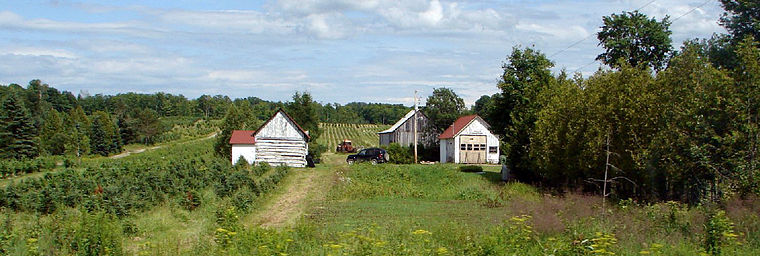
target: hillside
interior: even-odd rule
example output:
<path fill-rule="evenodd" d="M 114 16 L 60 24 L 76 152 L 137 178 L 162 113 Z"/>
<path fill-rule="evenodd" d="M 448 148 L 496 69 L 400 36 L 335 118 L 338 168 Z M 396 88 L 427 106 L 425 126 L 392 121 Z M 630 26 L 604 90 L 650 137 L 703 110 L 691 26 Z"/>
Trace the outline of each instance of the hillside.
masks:
<path fill-rule="evenodd" d="M 379 140 L 378 132 L 387 129 L 390 125 L 366 124 L 354 124 L 332 123 L 320 123 L 320 128 L 322 131 L 322 135 L 318 138 L 317 142 L 322 145 L 326 146 L 329 152 L 335 152 L 337 144 L 344 139 L 348 139 L 352 140 L 354 146 L 359 148 L 374 147 L 378 146 Z"/>

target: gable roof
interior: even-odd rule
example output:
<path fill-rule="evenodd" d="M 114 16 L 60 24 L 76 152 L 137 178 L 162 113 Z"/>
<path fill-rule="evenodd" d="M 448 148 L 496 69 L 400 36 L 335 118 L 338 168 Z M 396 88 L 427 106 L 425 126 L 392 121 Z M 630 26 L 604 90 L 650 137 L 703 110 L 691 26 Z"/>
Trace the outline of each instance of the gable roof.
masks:
<path fill-rule="evenodd" d="M 252 135 L 256 132 L 252 130 L 233 130 L 232 134 L 229 141 L 230 144 L 255 144 L 255 137 Z"/>
<path fill-rule="evenodd" d="M 252 134 L 251 136 L 255 137 L 258 133 L 258 132 L 262 130 L 261 128 L 266 126 L 268 123 L 276 117 L 279 112 L 283 113 L 285 117 L 289 119 L 293 124 L 295 124 L 298 129 L 307 139 L 307 141 L 311 140 L 311 139 L 308 133 L 290 116 L 281 108 L 279 108 L 265 123 L 261 125 L 259 129 Z"/>
<path fill-rule="evenodd" d="M 460 117 L 450 126 L 442 133 L 437 137 L 440 139 L 448 139 L 452 138 L 459 133 L 474 120 L 477 118 L 482 119 L 477 115 L 466 115 L 468 116 L 464 116 Z M 488 127 L 487 124 L 486 127 Z"/>
<path fill-rule="evenodd" d="M 414 116 L 415 111 L 416 110 L 412 109 L 403 117 L 394 124 L 394 125 L 387 129 L 383 131 L 378 132 L 378 134 L 388 133 L 392 133 L 393 132 L 397 129 L 410 118 L 413 116 Z M 418 110 L 418 112 L 424 116 L 425 116 L 424 113 Z"/>

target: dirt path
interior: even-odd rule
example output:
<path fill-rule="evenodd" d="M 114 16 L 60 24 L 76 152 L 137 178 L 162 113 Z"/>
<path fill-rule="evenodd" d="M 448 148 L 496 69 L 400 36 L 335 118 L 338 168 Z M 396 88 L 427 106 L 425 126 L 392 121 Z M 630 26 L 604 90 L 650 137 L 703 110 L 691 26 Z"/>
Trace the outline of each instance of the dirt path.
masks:
<path fill-rule="evenodd" d="M 157 145 L 159 146 L 155 146 L 146 148 L 141 148 L 133 150 L 128 150 L 116 155 L 110 156 L 109 158 L 113 159 L 117 159 L 122 158 L 128 156 L 132 154 L 136 154 L 145 152 L 147 150 L 152 150 L 164 147 L 166 145 Z M 218 134 L 215 132 L 210 135 L 206 137 L 191 140 L 179 143 L 177 144 L 184 144 L 195 141 L 209 139 L 214 137 Z"/>
<path fill-rule="evenodd" d="M 294 169 L 292 174 L 282 183 L 284 187 L 273 195 L 272 199 L 265 203 L 258 213 L 252 214 L 252 218 L 245 223 L 257 224 L 263 227 L 283 227 L 293 225 L 306 211 L 313 203 L 322 201 L 325 197 L 334 180 L 336 171 L 346 167 L 342 164 L 343 155 L 337 155 L 329 153 L 325 153 L 323 157 L 325 164 L 319 164 L 317 168 L 309 169 Z"/>

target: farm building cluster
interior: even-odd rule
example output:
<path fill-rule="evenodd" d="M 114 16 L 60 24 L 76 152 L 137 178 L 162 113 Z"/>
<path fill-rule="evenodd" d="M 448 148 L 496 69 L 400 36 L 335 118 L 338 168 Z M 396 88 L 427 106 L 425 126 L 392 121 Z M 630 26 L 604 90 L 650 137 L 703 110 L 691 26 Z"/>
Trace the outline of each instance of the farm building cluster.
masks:
<path fill-rule="evenodd" d="M 380 145 L 384 146 L 394 143 L 406 146 L 414 143 L 416 134 L 418 144 L 430 145 L 439 140 L 440 158 L 440 163 L 494 164 L 499 162 L 499 140 L 490 130 L 490 126 L 480 117 L 476 115 L 461 116 L 441 134 L 435 134 L 430 127 L 429 118 L 419 110 L 412 110 L 386 130 L 378 132 Z M 257 130 L 234 130 L 230 139 L 231 148 L 231 160 L 234 165 L 241 158 L 250 163 L 266 162 L 272 165 L 285 165 L 293 167 L 303 167 L 307 166 L 308 143 L 310 139 L 309 133 L 301 128 L 287 113 L 280 109 Z"/>

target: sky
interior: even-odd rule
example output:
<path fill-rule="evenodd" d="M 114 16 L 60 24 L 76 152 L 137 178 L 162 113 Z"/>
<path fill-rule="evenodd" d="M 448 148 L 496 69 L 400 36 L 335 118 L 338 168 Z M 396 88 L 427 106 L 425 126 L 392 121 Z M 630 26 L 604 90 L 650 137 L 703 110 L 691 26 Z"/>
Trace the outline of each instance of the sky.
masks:
<path fill-rule="evenodd" d="M 659 20 L 668 15 L 673 22 L 671 28 L 674 48 L 678 49 L 685 40 L 710 37 L 714 33 L 726 33 L 717 22 L 723 10 L 717 0 L 592 0 L 585 1 L 517 0 L 471 0 L 467 1 L 417 0 L 390 1 L 378 0 L 185 1 L 17 1 L 0 0 L 0 84 L 16 83 L 25 86 L 31 79 L 38 79 L 56 88 L 74 93 L 101 94 L 165 92 L 195 98 L 201 95 L 226 95 L 232 98 L 255 97 L 275 101 L 288 101 L 296 91 L 307 91 L 321 103 L 378 102 L 412 105 L 415 89 L 424 100 L 436 88 L 451 88 L 470 105 L 481 96 L 496 93 L 502 65 L 514 47 L 532 47 L 547 55 L 554 63 L 553 72 L 578 72 L 587 77 L 600 68 L 600 64 L 593 59 L 602 52 L 595 35 L 602 23 L 602 16 L 636 10 Z"/>

